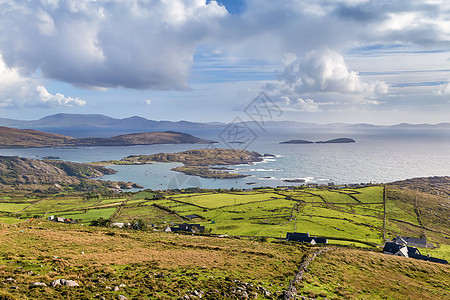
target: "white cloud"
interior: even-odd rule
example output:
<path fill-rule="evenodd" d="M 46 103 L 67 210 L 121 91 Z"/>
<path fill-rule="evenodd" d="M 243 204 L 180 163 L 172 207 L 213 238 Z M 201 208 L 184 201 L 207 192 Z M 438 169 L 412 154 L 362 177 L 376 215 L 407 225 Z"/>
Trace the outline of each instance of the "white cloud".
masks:
<path fill-rule="evenodd" d="M 79 98 L 67 97 L 60 93 L 52 94 L 36 79 L 22 76 L 16 69 L 7 67 L 0 55 L 0 107 L 4 108 L 13 107 L 17 108 L 18 107 L 30 106 L 35 107 L 65 107 L 82 106 L 86 105 L 86 101 Z"/>
<path fill-rule="evenodd" d="M 321 110 L 318 103 L 311 99 L 303 99 L 299 97 L 295 100 L 291 100 L 290 98 L 286 96 L 282 96 L 281 99 L 282 104 L 281 107 L 284 110 L 294 111 L 313 112 L 320 112 Z"/>
<path fill-rule="evenodd" d="M 321 50 L 308 52 L 302 60 L 290 60 L 289 64 L 285 66 L 284 73 L 279 77 L 279 81 L 268 85 L 269 88 L 283 94 L 291 95 L 296 94 L 300 95 L 307 93 L 337 93 L 347 95 L 358 95 L 364 97 L 368 97 L 381 94 L 386 94 L 388 91 L 388 86 L 384 81 L 368 82 L 362 80 L 356 71 L 350 71 L 347 66 L 342 55 L 330 49 L 323 49 Z"/>
<path fill-rule="evenodd" d="M 144 100 L 144 103 L 147 105 L 151 105 L 152 104 L 152 100 L 150 99 L 146 99 L 148 100 Z"/>
<path fill-rule="evenodd" d="M 8 67 L 16 68 L 23 74 L 31 74 L 38 70 L 45 77 L 85 87 L 121 87 L 141 89 L 188 89 L 187 81 L 193 61 L 193 56 L 199 43 L 208 37 L 213 36 L 218 27 L 217 21 L 228 14 L 226 9 L 213 1 L 208 4 L 203 0 L 137 1 L 102 0 L 96 1 L 52 1 L 0 0 L 0 53 Z"/>
<path fill-rule="evenodd" d="M 448 82 L 444 84 L 439 86 L 439 88 L 435 91 L 437 95 L 450 95 L 450 79 Z"/>

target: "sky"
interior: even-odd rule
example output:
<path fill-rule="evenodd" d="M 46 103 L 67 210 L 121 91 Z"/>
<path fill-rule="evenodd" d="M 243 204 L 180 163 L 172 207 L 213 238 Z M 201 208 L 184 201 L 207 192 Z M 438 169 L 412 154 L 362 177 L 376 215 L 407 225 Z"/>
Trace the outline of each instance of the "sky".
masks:
<path fill-rule="evenodd" d="M 290 120 L 323 124 L 336 122 L 385 124 L 450 122 L 450 1 L 446 0 L 225 0 L 218 1 L 181 0 L 0 0 L 0 117 L 27 120 L 37 119 L 56 113 L 102 114 L 118 118 L 140 116 L 155 120 L 214 122 L 232 122 L 235 118 L 248 119 L 247 109 L 263 93 L 277 111 L 272 120 Z"/>

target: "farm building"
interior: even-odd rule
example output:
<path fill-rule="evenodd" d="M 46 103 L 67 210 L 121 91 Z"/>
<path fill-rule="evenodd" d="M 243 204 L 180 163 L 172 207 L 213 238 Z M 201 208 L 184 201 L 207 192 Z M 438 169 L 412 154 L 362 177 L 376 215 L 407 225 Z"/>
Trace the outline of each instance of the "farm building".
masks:
<path fill-rule="evenodd" d="M 426 248 L 427 246 L 427 242 L 426 238 L 418 238 L 401 236 L 397 236 L 397 237 L 393 239 L 393 242 L 397 244 L 403 245 L 407 245 L 409 246 Z"/>
<path fill-rule="evenodd" d="M 113 222 L 115 223 L 111 223 L 110 226 L 112 227 L 125 228 L 129 228 L 131 227 L 131 223 L 117 222 Z"/>
<path fill-rule="evenodd" d="M 206 227 L 199 225 L 201 224 L 180 224 L 176 227 L 170 227 L 170 231 L 174 232 L 181 231 L 187 232 L 198 233 L 204 232 L 205 228 Z"/>
<path fill-rule="evenodd" d="M 328 242 L 326 238 L 314 237 L 316 236 L 312 237 L 308 234 L 310 233 L 296 233 L 298 232 L 290 233 L 288 232 L 286 235 L 286 241 L 290 241 L 303 242 L 310 243 L 314 245 L 318 243 L 326 243 Z"/>
<path fill-rule="evenodd" d="M 383 251 L 383 253 L 387 254 L 400 256 L 427 261 L 444 264 L 449 264 L 446 260 L 435 258 L 428 255 L 422 255 L 418 249 L 414 247 L 398 244 L 391 242 L 386 242 Z"/>
<path fill-rule="evenodd" d="M 55 222 L 64 223 L 66 223 L 73 224 L 78 222 L 75 220 L 62 217 L 56 217 L 52 215 L 53 216 L 48 217 L 47 220 Z"/>
<path fill-rule="evenodd" d="M 401 256 L 409 258 L 408 249 L 408 247 L 398 244 L 391 242 L 386 242 L 384 247 L 383 249 L 383 253 L 386 254 L 398 256 Z"/>

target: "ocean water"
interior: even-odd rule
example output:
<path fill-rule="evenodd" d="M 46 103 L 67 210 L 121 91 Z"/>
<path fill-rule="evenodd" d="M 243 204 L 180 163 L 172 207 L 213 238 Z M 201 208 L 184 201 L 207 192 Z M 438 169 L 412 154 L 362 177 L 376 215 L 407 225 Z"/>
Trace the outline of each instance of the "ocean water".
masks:
<path fill-rule="evenodd" d="M 148 165 L 128 166 L 111 166 L 119 173 L 102 177 L 103 180 L 116 180 L 136 182 L 146 188 L 159 189 L 195 187 L 212 188 L 249 188 L 263 186 L 296 185 L 296 183 L 285 183 L 284 179 L 303 179 L 307 182 L 324 183 L 333 182 L 337 184 L 351 183 L 388 182 L 416 177 L 437 176 L 450 175 L 450 136 L 448 132 L 440 132 L 436 134 L 415 131 L 408 134 L 365 133 L 339 134 L 307 133 L 289 132 L 282 134 L 260 134 L 249 144 L 228 144 L 223 142 L 213 145 L 217 148 L 239 147 L 263 153 L 269 153 L 277 156 L 267 158 L 263 162 L 247 165 L 229 166 L 236 172 L 251 176 L 239 179 L 207 179 L 189 176 L 169 170 L 182 164 L 176 163 L 156 163 Z M 148 146 L 57 148 L 0 149 L 0 155 L 16 155 L 31 158 L 42 158 L 46 156 L 58 156 L 65 160 L 80 162 L 88 162 L 123 158 L 129 155 L 150 154 L 162 152 L 174 152 L 209 147 L 204 145 L 150 145 Z M 342 136 L 354 138 L 357 143 L 341 144 L 279 144 L 279 142 L 291 139 L 323 140 Z M 219 140 L 217 136 L 200 136 Z"/>

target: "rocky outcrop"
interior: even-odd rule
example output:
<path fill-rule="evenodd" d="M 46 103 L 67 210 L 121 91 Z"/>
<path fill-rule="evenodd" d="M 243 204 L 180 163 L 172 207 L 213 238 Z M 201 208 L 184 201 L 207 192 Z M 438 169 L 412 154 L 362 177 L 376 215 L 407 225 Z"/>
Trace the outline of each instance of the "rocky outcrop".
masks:
<path fill-rule="evenodd" d="M 72 280 L 60 279 L 59 279 L 50 283 L 51 288 L 52 287 L 55 287 L 59 285 L 62 285 L 72 287 L 76 287 L 80 285 L 76 282 Z"/>
<path fill-rule="evenodd" d="M 95 166 L 87 164 L 59 161 L 46 161 L 13 156 L 0 156 L 0 183 L 8 185 L 21 184 L 36 184 L 65 185 L 80 184 L 80 179 L 96 178 L 108 174 L 112 174 L 116 172 L 115 170 L 106 168 L 101 166 Z"/>

